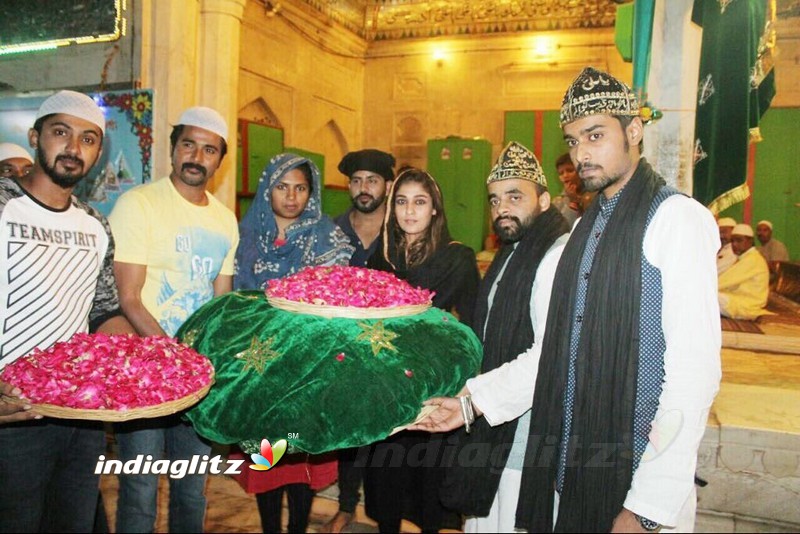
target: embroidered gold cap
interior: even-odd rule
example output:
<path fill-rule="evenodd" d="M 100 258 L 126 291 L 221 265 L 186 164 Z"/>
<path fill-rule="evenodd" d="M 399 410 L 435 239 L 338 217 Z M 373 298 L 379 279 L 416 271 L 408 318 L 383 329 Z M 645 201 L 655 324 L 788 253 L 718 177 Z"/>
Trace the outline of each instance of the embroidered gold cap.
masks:
<path fill-rule="evenodd" d="M 587 66 L 573 82 L 567 91 L 562 102 L 560 117 L 560 125 L 563 126 L 583 117 L 602 114 L 626 116 L 639 116 L 640 112 L 638 100 L 629 87 L 609 74 Z"/>
<path fill-rule="evenodd" d="M 495 165 L 492 169 L 487 179 L 487 184 L 498 181 L 512 179 L 518 179 L 527 180 L 541 185 L 546 188 L 547 184 L 545 175 L 533 152 L 529 150 L 524 146 L 517 142 L 510 142 L 501 153 Z"/>

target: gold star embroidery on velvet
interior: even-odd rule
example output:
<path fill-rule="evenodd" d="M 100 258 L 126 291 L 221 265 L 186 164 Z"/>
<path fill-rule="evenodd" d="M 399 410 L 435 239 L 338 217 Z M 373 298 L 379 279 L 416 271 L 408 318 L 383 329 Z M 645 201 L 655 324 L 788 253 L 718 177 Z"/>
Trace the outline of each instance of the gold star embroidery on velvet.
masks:
<path fill-rule="evenodd" d="M 381 349 L 385 349 L 397 352 L 397 348 L 391 343 L 393 339 L 397 338 L 399 334 L 385 329 L 383 321 L 379 320 L 373 325 L 360 322 L 357 324 L 363 330 L 356 338 L 357 341 L 369 341 L 371 345 L 373 355 L 377 356 Z"/>
<path fill-rule="evenodd" d="M 197 329 L 194 329 L 189 331 L 184 335 L 181 342 L 189 346 L 193 346 L 196 340 L 199 333 Z"/>
<path fill-rule="evenodd" d="M 274 336 L 265 341 L 260 341 L 256 335 L 252 340 L 249 348 L 235 355 L 235 358 L 243 360 L 245 364 L 241 371 L 244 372 L 250 369 L 255 369 L 259 374 L 263 374 L 265 367 L 268 362 L 281 356 L 281 354 L 271 348 L 274 341 Z"/>

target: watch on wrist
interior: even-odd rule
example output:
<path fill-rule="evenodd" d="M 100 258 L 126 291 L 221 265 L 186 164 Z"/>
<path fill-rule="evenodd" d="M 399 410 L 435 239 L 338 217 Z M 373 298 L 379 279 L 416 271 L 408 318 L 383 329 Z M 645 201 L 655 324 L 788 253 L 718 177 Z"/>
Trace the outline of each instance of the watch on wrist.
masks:
<path fill-rule="evenodd" d="M 644 517 L 634 513 L 634 515 L 640 525 L 645 531 L 650 532 L 655 532 L 659 530 L 662 525 L 654 521 L 652 521 Z"/>

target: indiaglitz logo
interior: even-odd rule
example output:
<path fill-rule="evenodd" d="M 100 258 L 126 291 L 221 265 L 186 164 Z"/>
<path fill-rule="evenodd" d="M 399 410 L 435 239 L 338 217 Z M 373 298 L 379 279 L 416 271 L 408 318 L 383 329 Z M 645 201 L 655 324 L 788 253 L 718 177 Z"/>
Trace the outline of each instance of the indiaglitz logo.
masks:
<path fill-rule="evenodd" d="M 266 471 L 274 467 L 282 457 L 286 451 L 288 442 L 284 439 L 279 440 L 273 447 L 268 439 L 262 439 L 260 449 L 260 454 L 251 454 L 251 458 L 254 463 L 248 466 L 251 470 Z"/>

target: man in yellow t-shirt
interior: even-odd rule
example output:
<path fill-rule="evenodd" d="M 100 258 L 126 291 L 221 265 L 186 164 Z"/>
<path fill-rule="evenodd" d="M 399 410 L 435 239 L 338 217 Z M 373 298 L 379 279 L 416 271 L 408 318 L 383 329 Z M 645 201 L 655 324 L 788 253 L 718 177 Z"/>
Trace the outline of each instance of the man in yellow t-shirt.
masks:
<path fill-rule="evenodd" d="M 737 224 L 733 230 L 731 240 L 732 249 L 739 259 L 731 267 L 719 275 L 718 284 L 720 311 L 723 316 L 737 319 L 754 320 L 760 316 L 770 314 L 765 310 L 769 293 L 769 271 L 765 260 L 753 245 L 754 239 L 753 229 L 748 224 Z"/>
<path fill-rule="evenodd" d="M 219 114 L 210 108 L 194 107 L 184 111 L 170 135 L 172 171 L 168 177 L 135 188 L 121 196 L 109 218 L 116 243 L 114 267 L 123 311 L 140 335 L 173 335 L 193 312 L 215 296 L 231 291 L 234 258 L 239 239 L 237 222 L 234 214 L 206 190 L 206 185 L 220 165 L 227 150 L 228 126 Z M 118 425 L 116 429 L 121 461 L 135 460 L 138 455 L 151 455 L 156 459 L 166 458 L 176 460 L 210 453 L 210 444 L 202 439 L 178 415 Z M 120 491 L 117 515 L 117 532 L 153 531 L 156 515 L 157 476 L 129 475 L 120 477 Z M 206 502 L 204 495 L 205 475 L 188 475 L 181 479 L 170 479 L 170 511 L 181 510 L 180 514 L 169 514 L 170 532 L 203 532 Z"/>

